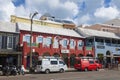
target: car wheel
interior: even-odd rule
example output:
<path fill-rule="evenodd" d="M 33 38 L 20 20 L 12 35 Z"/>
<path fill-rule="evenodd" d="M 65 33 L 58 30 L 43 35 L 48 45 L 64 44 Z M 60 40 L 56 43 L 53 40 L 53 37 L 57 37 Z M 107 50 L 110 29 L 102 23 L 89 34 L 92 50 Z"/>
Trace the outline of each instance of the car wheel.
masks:
<path fill-rule="evenodd" d="M 60 73 L 63 73 L 64 71 L 64 69 L 60 69 Z"/>
<path fill-rule="evenodd" d="M 88 68 L 85 68 L 84 71 L 87 72 L 88 70 Z"/>
<path fill-rule="evenodd" d="M 48 70 L 47 68 L 45 71 L 46 74 L 49 74 L 50 72 L 49 68 Z"/>

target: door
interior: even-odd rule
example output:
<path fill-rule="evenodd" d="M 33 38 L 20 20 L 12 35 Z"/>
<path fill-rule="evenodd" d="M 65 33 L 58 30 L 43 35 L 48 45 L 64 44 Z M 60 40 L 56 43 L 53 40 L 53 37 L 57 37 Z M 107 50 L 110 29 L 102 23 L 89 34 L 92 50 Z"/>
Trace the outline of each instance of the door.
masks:
<path fill-rule="evenodd" d="M 62 56 L 62 57 L 64 61 L 67 66 L 69 65 L 69 64 L 68 60 L 69 62 L 68 58 L 68 54 L 63 53 Z"/>
<path fill-rule="evenodd" d="M 51 60 L 50 63 L 50 71 L 53 72 L 59 71 L 58 61 L 56 60 Z"/>
<path fill-rule="evenodd" d="M 96 70 L 96 66 L 97 67 L 95 63 L 93 62 L 95 61 L 89 61 L 89 70 Z"/>

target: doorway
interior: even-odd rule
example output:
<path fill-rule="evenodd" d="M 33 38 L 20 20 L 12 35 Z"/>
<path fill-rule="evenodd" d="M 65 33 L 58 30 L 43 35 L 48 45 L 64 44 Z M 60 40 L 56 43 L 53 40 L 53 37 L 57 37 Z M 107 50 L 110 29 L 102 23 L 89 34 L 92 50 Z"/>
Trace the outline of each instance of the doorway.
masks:
<path fill-rule="evenodd" d="M 68 54 L 64 54 L 66 53 L 62 54 L 62 57 L 64 61 L 67 66 L 69 65 L 68 58 Z"/>

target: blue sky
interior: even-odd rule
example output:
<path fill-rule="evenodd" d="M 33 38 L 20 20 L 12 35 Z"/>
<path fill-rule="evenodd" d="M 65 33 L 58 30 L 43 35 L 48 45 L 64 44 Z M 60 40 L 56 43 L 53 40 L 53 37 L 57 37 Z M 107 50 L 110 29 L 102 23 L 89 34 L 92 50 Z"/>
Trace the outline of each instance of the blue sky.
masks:
<path fill-rule="evenodd" d="M 0 20 L 5 21 L 10 21 L 10 15 L 14 15 L 18 16 L 27 17 L 29 18 L 30 13 L 34 13 L 36 11 L 40 14 L 35 17 L 35 18 L 39 19 L 42 14 L 48 13 L 57 18 L 61 19 L 65 19 L 73 21 L 75 24 L 79 25 L 84 24 L 89 25 L 98 23 L 102 23 L 109 20 L 120 17 L 120 4 L 119 6 L 120 0 L 4 0 L 0 0 Z"/>

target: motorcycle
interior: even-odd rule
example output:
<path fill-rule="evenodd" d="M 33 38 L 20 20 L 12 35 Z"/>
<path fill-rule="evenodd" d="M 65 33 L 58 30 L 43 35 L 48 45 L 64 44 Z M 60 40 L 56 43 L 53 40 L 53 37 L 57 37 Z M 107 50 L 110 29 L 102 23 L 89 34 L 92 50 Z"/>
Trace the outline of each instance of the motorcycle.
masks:
<path fill-rule="evenodd" d="M 17 75 L 17 70 L 15 66 L 13 65 L 9 65 L 11 66 L 4 66 L 2 71 L 3 73 L 3 75 L 7 75 L 7 76 L 11 75 L 15 75 L 13 76 Z"/>

